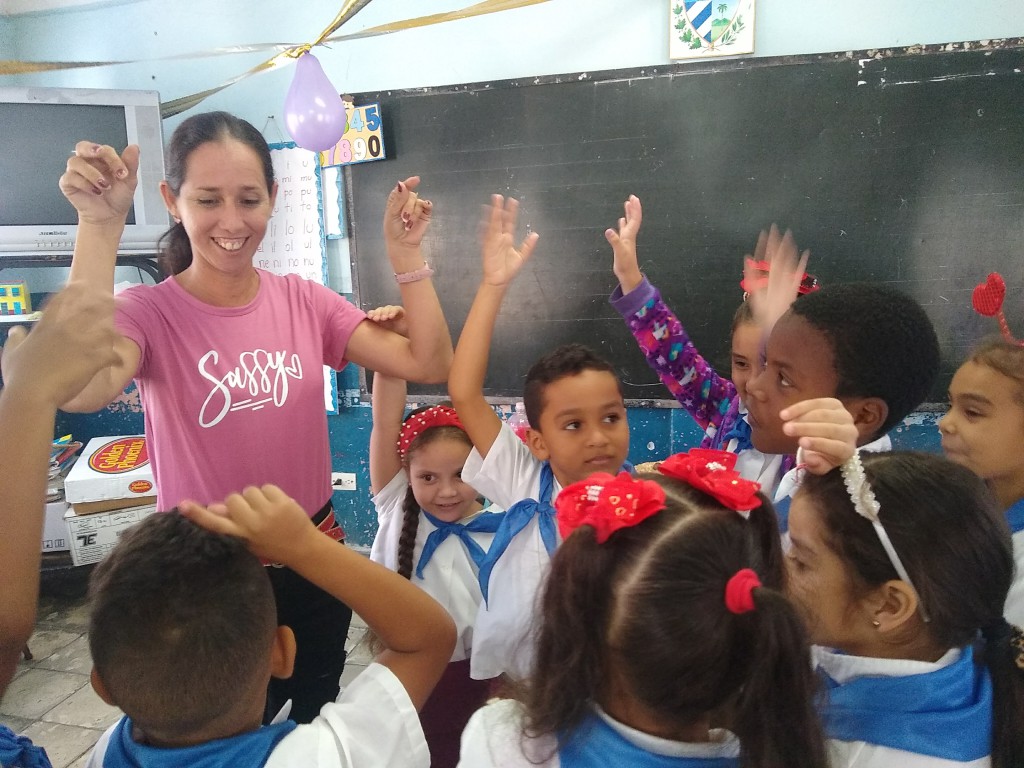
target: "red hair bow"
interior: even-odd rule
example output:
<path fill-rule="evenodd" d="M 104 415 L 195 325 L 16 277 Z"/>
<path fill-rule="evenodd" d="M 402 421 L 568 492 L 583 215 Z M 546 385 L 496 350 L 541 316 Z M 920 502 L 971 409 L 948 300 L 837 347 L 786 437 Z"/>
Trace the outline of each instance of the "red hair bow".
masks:
<path fill-rule="evenodd" d="M 767 287 L 770 263 L 765 260 L 756 260 L 750 259 L 748 260 L 756 274 L 753 285 L 744 277 L 740 283 L 741 289 L 747 294 Z M 798 295 L 805 295 L 819 290 L 821 286 L 816 276 L 806 272 L 802 275 L 798 290 Z"/>
<path fill-rule="evenodd" d="M 686 453 L 675 454 L 661 462 L 657 468 L 662 474 L 687 483 L 693 487 L 713 497 L 729 509 L 745 512 L 761 506 L 761 498 L 757 495 L 761 484 L 743 478 L 735 470 L 736 454 L 725 451 L 695 448 Z"/>
<path fill-rule="evenodd" d="M 665 508 L 665 492 L 658 483 L 648 480 L 637 480 L 625 471 L 616 476 L 605 473 L 596 473 L 584 480 L 572 484 L 561 491 L 555 502 L 557 520 L 561 537 L 566 538 L 581 525 L 589 525 L 595 529 L 595 540 L 600 544 L 606 542 L 611 534 L 622 528 L 634 526 Z"/>

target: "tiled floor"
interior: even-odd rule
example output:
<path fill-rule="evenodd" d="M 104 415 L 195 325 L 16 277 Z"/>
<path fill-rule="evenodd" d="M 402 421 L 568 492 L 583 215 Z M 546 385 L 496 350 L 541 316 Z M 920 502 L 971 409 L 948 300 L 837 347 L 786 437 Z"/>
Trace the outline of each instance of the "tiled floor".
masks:
<path fill-rule="evenodd" d="M 33 659 L 21 662 L 14 678 L 0 702 L 0 722 L 32 739 L 35 744 L 45 748 L 54 768 L 76 768 L 84 766 L 89 752 L 103 731 L 120 717 L 120 711 L 105 704 L 93 691 L 89 682 L 91 663 L 87 641 L 88 611 L 85 596 L 88 567 L 44 574 L 36 630 L 29 644 Z M 341 681 L 344 686 L 369 663 L 369 657 L 363 646 L 354 647 L 350 640 L 350 657 Z M 355 617 L 351 637 L 360 638 L 366 625 Z"/>

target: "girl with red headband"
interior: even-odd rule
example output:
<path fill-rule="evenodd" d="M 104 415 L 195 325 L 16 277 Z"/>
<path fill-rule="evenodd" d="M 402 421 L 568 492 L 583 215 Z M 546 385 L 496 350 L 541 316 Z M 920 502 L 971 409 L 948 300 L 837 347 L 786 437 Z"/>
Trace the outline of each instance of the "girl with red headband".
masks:
<path fill-rule="evenodd" d="M 775 514 L 756 482 L 745 480 L 735 471 L 736 454 L 698 449 L 666 459 L 657 471 L 637 476 L 598 474 L 564 488 L 556 500 L 557 520 L 564 541 L 554 555 L 544 591 L 534 671 L 517 700 L 493 701 L 473 716 L 463 736 L 461 765 L 472 768 L 533 766 L 582 768 L 598 765 L 729 768 L 825 767 L 825 747 L 812 702 L 814 679 L 803 627 L 791 605 L 779 591 L 783 574 L 781 543 Z"/>
<path fill-rule="evenodd" d="M 478 579 L 479 568 L 503 514 L 484 507 L 475 490 L 461 479 L 461 471 L 473 445 L 454 410 L 443 404 L 411 412 L 403 422 L 407 382 L 378 374 L 374 378 L 372 392 L 373 426 L 370 439 L 370 477 L 379 526 L 371 551 L 371 558 L 404 576 L 436 599 L 452 616 L 458 631 L 458 640 L 449 667 L 420 714 L 431 756 L 432 768 L 452 768 L 458 761 L 460 735 L 471 714 L 487 700 L 490 682 L 470 679 L 469 670 L 474 623 L 482 597 Z M 368 311 L 367 318 L 389 329 L 405 334 L 403 308 L 388 306 Z"/>

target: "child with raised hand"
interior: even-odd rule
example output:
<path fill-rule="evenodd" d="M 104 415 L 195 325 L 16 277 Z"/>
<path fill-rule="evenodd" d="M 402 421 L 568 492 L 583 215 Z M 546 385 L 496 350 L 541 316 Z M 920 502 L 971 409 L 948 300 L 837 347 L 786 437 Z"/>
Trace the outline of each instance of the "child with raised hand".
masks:
<path fill-rule="evenodd" d="M 458 760 L 460 735 L 471 714 L 486 701 L 490 683 L 470 678 L 470 659 L 473 642 L 473 627 L 481 600 L 479 569 L 503 514 L 483 507 L 475 490 L 460 477 L 472 444 L 453 408 L 442 404 L 413 411 L 403 420 L 407 389 L 406 381 L 378 374 L 373 379 L 372 400 L 373 427 L 370 438 L 369 471 L 379 528 L 371 549 L 371 559 L 395 571 L 429 594 L 448 611 L 457 626 L 458 640 L 447 669 L 420 714 L 431 757 L 432 768 L 454 768 Z M 405 312 L 398 306 L 384 306 L 366 312 L 368 319 L 404 334 Z"/>
<path fill-rule="evenodd" d="M 56 411 L 59 405 L 82 390 L 99 370 L 116 362 L 112 296 L 73 282 L 47 302 L 41 318 L 29 334 L 22 326 L 11 327 L 2 354 L 3 387 L 0 392 L 0 477 L 4 478 L 4 492 L 0 496 L 0 581 L 4 585 L 0 593 L 0 697 L 16 671 L 18 659 L 34 628 L 38 598 L 41 544 L 50 448 L 54 435 Z M 5 765 L 50 765 L 42 750 L 0 724 L 0 761 Z"/>
<path fill-rule="evenodd" d="M 513 239 L 518 209 L 518 202 L 495 194 L 485 214 L 483 230 L 483 278 L 459 339 L 449 378 L 449 392 L 455 408 L 474 445 L 463 469 L 463 478 L 486 497 L 507 510 L 480 574 L 484 600 L 475 626 L 471 673 L 480 680 L 504 674 L 520 678 L 528 674 L 533 647 L 530 630 L 534 614 L 535 598 L 559 538 L 552 503 L 562 488 L 595 472 L 616 472 L 624 465 L 629 445 L 629 430 L 620 386 L 611 365 L 581 345 L 563 345 L 544 356 L 527 371 L 523 398 L 530 427 L 525 445 L 485 401 L 483 388 L 494 327 L 507 287 L 533 251 L 539 236 L 532 232 L 516 249 Z"/>
<path fill-rule="evenodd" d="M 858 454 L 824 475 L 807 475 L 794 498 L 790 513 L 787 591 L 807 621 L 815 647 L 814 663 L 826 686 L 820 707 L 834 768 L 950 768 L 958 766 L 1006 768 L 1024 766 L 1024 634 L 1003 619 L 1003 608 L 1013 575 L 1012 547 L 1006 521 L 978 476 L 940 456 L 913 453 Z"/>
<path fill-rule="evenodd" d="M 793 276 L 799 274 L 799 266 L 772 263 L 764 301 L 753 309 L 768 333 L 765 366 L 747 382 L 747 405 L 753 446 L 764 453 L 793 453 L 799 447 L 798 432 L 784 426 L 783 409 L 805 400 L 834 399 L 850 413 L 858 433 L 856 445 L 864 451 L 888 451 L 892 445 L 886 433 L 926 398 L 938 373 L 940 356 L 936 333 L 924 310 L 913 299 L 887 286 L 874 284 L 846 284 L 826 286 L 801 298 L 782 312 L 787 303 L 778 298 L 792 287 Z M 782 477 L 774 499 L 783 532 L 786 528 L 789 500 L 801 481 L 802 470 L 795 468 Z"/>
<path fill-rule="evenodd" d="M 751 445 L 746 414 L 746 383 L 759 364 L 763 334 L 748 301 L 741 303 L 733 318 L 731 342 L 731 380 L 719 375 L 697 351 L 677 316 L 663 301 L 660 294 L 639 269 L 636 241 L 642 219 L 642 207 L 639 198 L 632 194 L 624 203 L 624 217 L 619 220 L 618 229 L 607 229 L 605 235 L 613 250 L 613 270 L 619 282 L 609 301 L 627 323 L 648 363 L 675 398 L 706 432 L 699 447 L 728 450 L 738 454 L 737 467 L 742 476 L 760 482 L 770 497 L 783 474 L 794 466 L 792 455 L 763 454 Z M 762 232 L 754 257 L 759 259 L 783 247 L 797 250 L 789 232 L 784 239 L 773 226 L 770 236 Z M 803 294 L 817 289 L 816 280 L 806 276 L 807 280 L 798 290 Z M 759 288 L 752 281 L 745 280 L 743 286 L 751 293 Z"/>
<path fill-rule="evenodd" d="M 954 374 L 949 390 L 949 410 L 939 421 L 943 451 L 949 459 L 972 470 L 987 482 L 1000 509 L 1004 512 L 1012 532 L 1016 575 L 1006 600 L 1005 617 L 1013 624 L 1024 627 L 1024 453 L 1020 450 L 1024 427 L 1024 348 L 1018 342 L 998 338 L 982 342 Z"/>
<path fill-rule="evenodd" d="M 495 701 L 474 715 L 463 737 L 462 765 L 468 768 L 546 766 L 665 766 L 721 768 L 825 767 L 825 747 L 812 702 L 815 685 L 805 631 L 793 607 L 779 591 L 783 580 L 781 544 L 774 511 L 753 482 L 738 477 L 735 453 L 696 449 L 667 458 L 656 471 L 637 476 L 597 474 L 564 489 L 556 501 L 558 523 L 565 540 L 554 556 L 544 589 L 536 664 L 519 700 Z"/>
<path fill-rule="evenodd" d="M 398 575 L 335 542 L 308 524 L 308 514 L 278 487 L 249 488 L 207 508 L 186 501 L 178 512 L 150 516 L 124 535 L 110 555 L 93 572 L 90 588 L 93 605 L 89 634 L 94 687 L 104 700 L 122 709 L 126 715 L 100 738 L 88 766 L 244 765 L 265 766 L 429 766 L 430 759 L 416 712 L 424 703 L 451 656 L 455 635 L 451 619 L 431 597 Z M 387 649 L 308 725 L 287 721 L 261 726 L 269 677 L 290 675 L 295 660 L 295 638 L 288 627 L 278 626 L 272 589 L 260 558 L 289 565 L 359 613 Z"/>

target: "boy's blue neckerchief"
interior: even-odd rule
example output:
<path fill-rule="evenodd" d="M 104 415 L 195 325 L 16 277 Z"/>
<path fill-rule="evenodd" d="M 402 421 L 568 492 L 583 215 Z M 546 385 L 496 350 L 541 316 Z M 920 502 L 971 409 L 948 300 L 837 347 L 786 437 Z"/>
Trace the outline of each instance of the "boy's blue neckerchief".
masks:
<path fill-rule="evenodd" d="M 649 752 L 627 740 L 597 715 L 592 713 L 573 731 L 559 740 L 559 761 L 562 768 L 602 768 L 606 766 L 629 766 L 633 768 L 738 768 L 740 759 L 733 757 L 690 757 L 661 755 Z"/>
<path fill-rule="evenodd" d="M 257 768 L 264 765 L 279 741 L 289 734 L 296 726 L 295 722 L 287 721 L 274 725 L 264 726 L 243 734 L 187 747 L 165 748 L 138 744 L 131 737 L 131 720 L 124 716 L 111 734 L 102 763 L 104 768 L 175 768 L 179 766 L 189 766 L 193 768 L 231 768 L 238 766 Z"/>
<path fill-rule="evenodd" d="M 735 453 L 752 448 L 751 435 L 751 428 L 745 417 L 740 415 L 734 423 L 730 431 L 723 435 L 720 445 L 721 450 L 728 450 L 729 442 L 734 438 L 737 442 L 734 451 Z"/>
<path fill-rule="evenodd" d="M 506 512 L 490 513 L 485 512 L 466 523 L 441 521 L 421 508 L 421 512 L 428 521 L 435 526 L 435 530 L 429 534 L 424 543 L 416 568 L 416 576 L 422 580 L 424 571 L 438 547 L 452 534 L 460 538 L 470 558 L 479 570 L 486 557 L 486 552 L 473 538 L 471 534 L 475 532 L 484 533 L 495 533 L 505 516 Z"/>
<path fill-rule="evenodd" d="M 554 480 L 549 461 L 544 461 L 541 469 L 539 487 L 539 500 L 525 499 L 513 504 L 505 513 L 485 558 L 479 568 L 479 580 L 483 599 L 487 603 L 489 579 L 494 566 L 516 535 L 522 531 L 533 518 L 537 518 L 541 538 L 549 555 L 553 554 L 558 542 L 558 535 L 555 520 L 555 510 L 551 502 Z"/>
<path fill-rule="evenodd" d="M 1015 534 L 1024 531 L 1024 499 L 1021 499 L 1011 506 L 1005 513 L 1012 532 Z"/>
<path fill-rule="evenodd" d="M 53 768 L 44 749 L 33 744 L 29 738 L 17 735 L 7 727 L 0 723 L 0 764 L 6 768 Z"/>
<path fill-rule="evenodd" d="M 840 685 L 821 671 L 826 687 L 819 708 L 829 738 L 845 741 L 859 741 L 928 756 L 964 762 L 982 759 L 990 754 L 992 741 L 992 683 L 987 669 L 975 665 L 972 648 L 967 646 L 956 663 L 931 672 L 899 677 L 865 676 Z"/>

